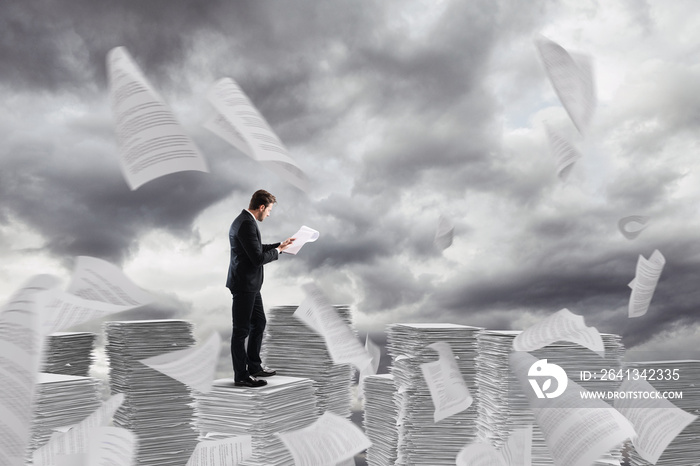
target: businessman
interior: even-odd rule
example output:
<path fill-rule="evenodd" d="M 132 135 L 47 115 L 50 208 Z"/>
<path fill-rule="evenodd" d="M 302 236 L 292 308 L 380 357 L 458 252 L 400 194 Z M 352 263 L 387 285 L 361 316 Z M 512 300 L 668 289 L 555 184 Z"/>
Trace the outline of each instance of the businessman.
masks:
<path fill-rule="evenodd" d="M 258 387 L 266 385 L 267 381 L 257 378 L 276 375 L 275 370 L 270 370 L 262 366 L 260 353 L 266 321 L 261 294 L 264 274 L 263 268 L 264 264 L 278 259 L 280 253 L 292 244 L 295 238 L 289 238 L 281 243 L 269 244 L 262 244 L 261 237 L 256 221 L 261 222 L 267 217 L 276 201 L 276 197 L 264 190 L 258 190 L 252 196 L 248 209 L 244 209 L 233 222 L 229 231 L 229 237 L 231 249 L 229 270 L 226 285 L 232 293 L 232 309 L 233 331 L 231 341 L 231 349 L 235 386 Z M 246 349 L 245 342 L 248 337 L 248 344 Z"/>

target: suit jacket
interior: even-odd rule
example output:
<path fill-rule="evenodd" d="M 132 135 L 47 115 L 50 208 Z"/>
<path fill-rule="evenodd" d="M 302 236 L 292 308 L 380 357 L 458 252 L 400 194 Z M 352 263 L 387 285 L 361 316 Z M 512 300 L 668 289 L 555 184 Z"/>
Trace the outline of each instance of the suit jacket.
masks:
<path fill-rule="evenodd" d="M 281 243 L 269 244 L 262 244 L 260 232 L 252 213 L 243 210 L 233 222 L 229 231 L 229 237 L 231 249 L 230 254 L 230 262 L 226 286 L 233 292 L 259 292 L 262 286 L 264 277 L 263 265 L 274 260 L 278 259 L 278 252 L 275 248 Z"/>

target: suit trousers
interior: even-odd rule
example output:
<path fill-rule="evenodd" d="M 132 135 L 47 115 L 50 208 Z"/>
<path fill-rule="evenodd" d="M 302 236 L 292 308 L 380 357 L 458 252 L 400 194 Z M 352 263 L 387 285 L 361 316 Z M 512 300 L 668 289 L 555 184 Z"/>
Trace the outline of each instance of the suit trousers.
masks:
<path fill-rule="evenodd" d="M 233 330 L 231 340 L 231 352 L 235 381 L 240 381 L 257 372 L 262 371 L 262 363 L 260 354 L 266 321 L 262 299 L 260 292 L 233 292 L 232 314 Z M 247 350 L 244 342 L 248 338 Z"/>

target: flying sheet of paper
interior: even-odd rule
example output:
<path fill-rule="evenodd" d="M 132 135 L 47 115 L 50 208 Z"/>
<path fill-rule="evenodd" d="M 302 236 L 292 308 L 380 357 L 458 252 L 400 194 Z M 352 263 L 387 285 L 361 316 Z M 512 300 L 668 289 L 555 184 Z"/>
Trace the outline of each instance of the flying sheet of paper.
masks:
<path fill-rule="evenodd" d="M 253 159 L 258 161 L 287 181 L 303 191 L 308 191 L 309 181 L 305 174 L 290 156 L 286 148 L 264 118 L 248 98 L 237 83 L 232 78 L 222 78 L 211 86 L 207 93 L 207 98 L 221 116 L 216 116 L 206 121 L 205 127 L 237 148 Z"/>
<path fill-rule="evenodd" d="M 111 420 L 114 414 L 124 401 L 124 394 L 120 393 L 110 397 L 107 401 L 103 402 L 102 406 L 96 410 L 82 421 L 74 426 L 66 432 L 54 432 L 47 443 L 33 452 L 33 466 L 50 466 L 57 455 L 66 455 L 84 453 L 88 451 L 90 444 L 90 437 L 96 428 L 106 426 Z"/>
<path fill-rule="evenodd" d="M 302 287 L 307 297 L 292 315 L 298 318 L 324 338 L 327 347 L 332 359 L 335 364 L 351 363 L 361 370 L 369 364 L 371 360 L 370 356 L 361 345 L 348 325 L 338 315 L 323 292 L 314 284 L 307 284 Z"/>
<path fill-rule="evenodd" d="M 298 231 L 291 237 L 296 239 L 288 248 L 282 252 L 285 253 L 296 255 L 305 243 L 316 241 L 319 237 L 319 232 L 304 225 L 302 225 Z"/>
<path fill-rule="evenodd" d="M 641 254 L 637 262 L 635 278 L 627 285 L 632 289 L 628 307 L 628 318 L 639 317 L 646 314 L 647 312 L 665 263 L 665 257 L 656 249 L 647 261 Z"/>
<path fill-rule="evenodd" d="M 500 452 L 507 466 L 531 466 L 532 450 L 532 425 L 523 428 L 514 430 L 510 435 Z"/>
<path fill-rule="evenodd" d="M 456 466 L 509 466 L 504 460 L 502 456 L 492 445 L 485 443 L 472 443 L 462 448 L 459 452 L 456 458 Z"/>
<path fill-rule="evenodd" d="M 529 382 L 529 370 L 538 360 L 528 353 L 515 351 L 510 354 L 510 366 L 528 400 L 536 420 L 544 435 L 546 443 L 556 466 L 590 466 L 613 448 L 635 435 L 634 427 L 622 414 L 602 400 L 585 395 L 586 390 L 568 378 L 566 389 L 560 396 L 549 398 L 538 398 Z"/>
<path fill-rule="evenodd" d="M 621 218 L 618 222 L 618 226 L 619 230 L 626 238 L 631 240 L 636 238 L 643 230 L 647 228 L 650 217 L 635 215 Z"/>
<path fill-rule="evenodd" d="M 438 220 L 437 228 L 434 240 L 434 244 L 441 250 L 445 250 L 452 245 L 454 236 L 454 227 L 450 221 L 444 216 L 441 214 Z"/>
<path fill-rule="evenodd" d="M 206 440 L 199 442 L 188 461 L 186 466 L 235 466 L 252 457 L 252 437 L 248 434 L 214 441 Z"/>
<path fill-rule="evenodd" d="M 172 378 L 181 382 L 202 393 L 208 393 L 211 389 L 218 363 L 221 344 L 221 339 L 218 333 L 214 332 L 204 344 L 191 348 L 170 352 L 145 359 L 140 362 Z"/>
<path fill-rule="evenodd" d="M 361 399 L 364 397 L 364 378 L 367 376 L 376 374 L 379 366 L 381 355 L 381 348 L 377 345 L 369 338 L 369 334 L 366 335 L 365 348 L 366 352 L 370 355 L 371 361 L 365 368 L 360 370 L 358 382 L 358 398 Z"/>
<path fill-rule="evenodd" d="M 579 132 L 584 133 L 590 122 L 595 111 L 596 103 L 596 94 L 591 57 L 579 54 L 570 54 L 561 46 L 541 35 L 534 41 L 543 62 L 546 73 L 557 95 Z"/>
<path fill-rule="evenodd" d="M 67 291 L 51 290 L 51 297 L 43 314 L 42 327 L 44 334 L 49 334 L 87 321 L 114 313 L 126 311 L 153 302 L 153 297 L 148 293 L 137 286 L 117 267 L 110 263 L 100 259 L 84 256 L 78 256 Z"/>
<path fill-rule="evenodd" d="M 116 132 L 120 155 L 120 165 L 127 183 L 132 191 L 154 179 L 171 173 L 192 170 L 207 172 L 207 166 L 201 154 L 176 119 L 172 111 L 146 79 L 125 48 L 118 47 L 111 50 L 107 56 L 107 68 L 109 80 L 109 93 L 112 111 L 116 125 Z"/>
<path fill-rule="evenodd" d="M 654 399 L 650 396 L 649 398 L 643 398 L 615 399 L 614 406 L 633 424 L 637 435 L 631 440 L 638 454 L 645 460 L 652 464 L 656 464 L 664 451 L 677 435 L 698 417 L 677 407 L 670 401 L 662 398 Z M 619 392 L 636 392 L 659 393 L 647 380 L 625 380 L 619 388 Z"/>
<path fill-rule="evenodd" d="M 135 434 L 127 429 L 107 426 L 103 426 L 97 428 L 90 436 L 88 441 L 89 445 L 86 465 L 93 466 L 132 466 L 136 451 L 137 443 L 137 439 Z"/>
<path fill-rule="evenodd" d="M 303 429 L 276 434 L 282 441 L 293 457 L 295 466 L 331 465 L 346 461 L 362 451 L 370 447 L 372 443 L 365 435 L 363 431 L 348 419 L 326 411 L 317 421 Z"/>
<path fill-rule="evenodd" d="M 438 352 L 440 360 L 429 363 L 421 364 L 421 369 L 425 380 L 428 386 L 435 409 L 434 414 L 434 421 L 437 422 L 465 410 L 473 403 L 473 399 L 462 376 L 450 346 L 444 342 L 438 342 L 427 346 Z"/>
<path fill-rule="evenodd" d="M 23 466 L 27 444 L 29 440 L 32 421 L 33 399 L 37 374 L 41 366 L 43 336 L 40 331 L 40 320 L 46 291 L 58 285 L 58 278 L 48 275 L 39 275 L 29 279 L 14 293 L 0 310 L 0 464 L 10 466 Z"/>
<path fill-rule="evenodd" d="M 513 350 L 518 351 L 533 351 L 558 341 L 566 341 L 576 343 L 604 356 L 605 350 L 601 335 L 595 327 L 586 327 L 583 316 L 575 315 L 565 308 L 533 325 L 519 334 L 513 341 Z"/>
<path fill-rule="evenodd" d="M 545 123 L 546 132 L 550 148 L 550 150 L 556 161 L 558 177 L 563 181 L 567 178 L 576 161 L 581 158 L 581 154 L 576 150 L 572 144 L 557 131 Z"/>

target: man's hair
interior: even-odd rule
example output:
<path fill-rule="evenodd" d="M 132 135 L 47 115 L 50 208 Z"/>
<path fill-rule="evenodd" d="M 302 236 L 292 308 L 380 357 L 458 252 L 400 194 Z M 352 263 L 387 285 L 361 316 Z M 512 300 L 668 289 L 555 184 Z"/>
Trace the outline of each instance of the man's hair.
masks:
<path fill-rule="evenodd" d="M 262 204 L 266 207 L 277 202 L 275 196 L 266 191 L 261 189 L 257 191 L 252 195 L 249 206 L 249 210 L 257 210 Z"/>

